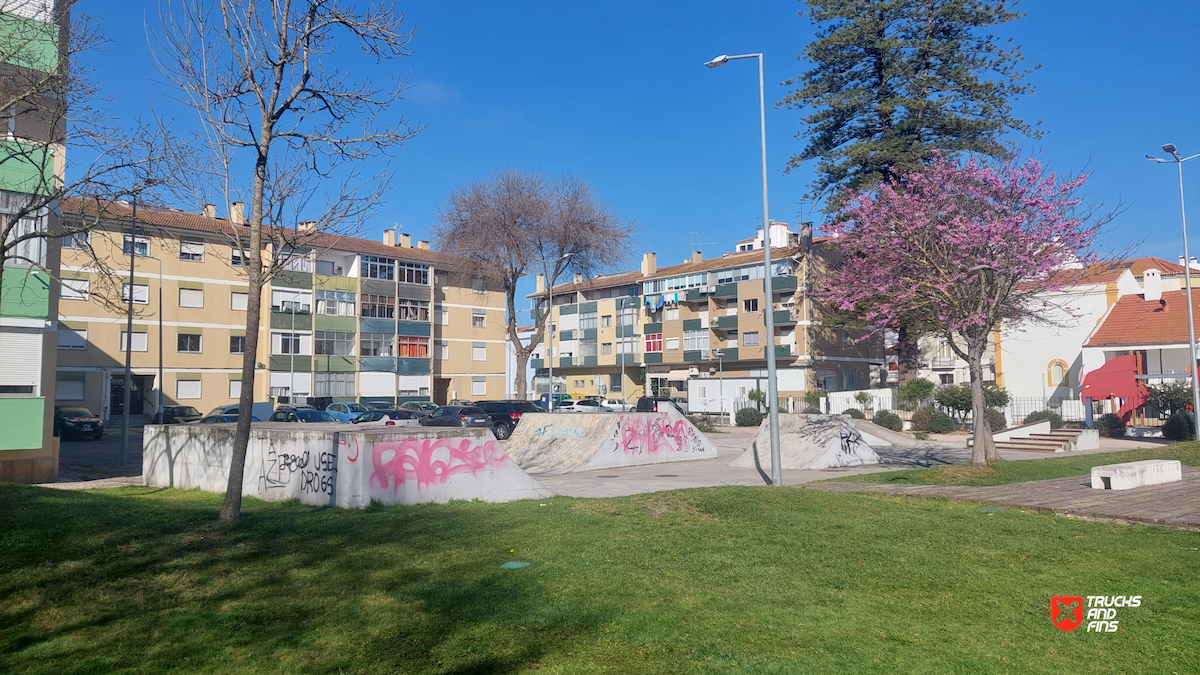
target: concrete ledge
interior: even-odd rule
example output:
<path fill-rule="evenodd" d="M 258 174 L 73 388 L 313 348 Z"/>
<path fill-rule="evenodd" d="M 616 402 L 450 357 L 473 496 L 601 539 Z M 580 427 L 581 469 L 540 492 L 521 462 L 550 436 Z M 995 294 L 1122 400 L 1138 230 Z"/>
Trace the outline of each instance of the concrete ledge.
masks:
<path fill-rule="evenodd" d="M 1091 473 L 1091 485 L 1093 489 L 1126 490 L 1144 486 L 1157 485 L 1174 482 L 1182 481 L 1182 463 L 1177 460 L 1147 460 L 1142 461 L 1093 467 Z"/>

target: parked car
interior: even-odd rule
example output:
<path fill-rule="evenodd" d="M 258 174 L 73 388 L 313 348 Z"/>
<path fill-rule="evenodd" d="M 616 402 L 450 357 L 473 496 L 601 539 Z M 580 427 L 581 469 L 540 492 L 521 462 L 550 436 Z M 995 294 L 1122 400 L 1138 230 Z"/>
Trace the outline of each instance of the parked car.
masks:
<path fill-rule="evenodd" d="M 371 402 L 365 402 L 364 405 L 370 410 L 383 410 L 396 409 L 396 404 L 388 401 L 375 401 Z"/>
<path fill-rule="evenodd" d="M 523 413 L 544 412 L 540 407 L 531 402 L 522 400 L 498 400 L 494 401 L 482 401 L 477 404 L 492 420 L 496 437 L 501 440 L 506 439 L 511 436 Z"/>
<path fill-rule="evenodd" d="M 175 424 L 192 422 L 200 420 L 203 416 L 197 409 L 191 406 L 164 406 L 162 413 L 155 413 L 152 419 L 152 424 Z"/>
<path fill-rule="evenodd" d="M 388 426 L 417 426 L 420 416 L 411 411 L 395 409 L 378 409 L 364 412 L 352 419 L 350 423 L 363 427 Z"/>
<path fill-rule="evenodd" d="M 636 404 L 627 403 L 619 398 L 609 398 L 601 401 L 601 404 L 615 411 L 624 412 L 628 412 L 636 408 Z"/>
<path fill-rule="evenodd" d="M 642 397 L 637 400 L 636 412 L 658 412 L 662 407 L 665 411 L 668 407 L 672 406 L 681 411 L 681 407 L 671 399 L 664 397 Z"/>
<path fill-rule="evenodd" d="M 238 422 L 239 414 L 221 414 L 219 415 L 207 415 L 196 422 L 192 424 L 234 423 Z M 256 422 L 261 421 L 258 417 L 251 416 L 251 421 Z"/>
<path fill-rule="evenodd" d="M 448 405 L 453 406 L 460 406 L 467 407 L 476 406 L 475 402 L 469 400 L 461 399 L 452 399 Z"/>
<path fill-rule="evenodd" d="M 269 402 L 255 402 L 252 404 L 251 417 L 252 421 L 260 421 L 269 418 L 274 410 Z M 240 404 L 227 404 L 216 407 L 208 412 L 204 417 L 215 416 L 233 415 L 236 418 L 240 413 Z M 283 408 L 287 406 L 279 406 Z"/>
<path fill-rule="evenodd" d="M 603 405 L 597 401 L 592 399 L 576 399 L 563 402 L 559 404 L 558 411 L 563 412 L 592 413 L 609 412 L 613 412 L 613 409 Z"/>
<path fill-rule="evenodd" d="M 343 423 L 348 423 L 363 413 L 368 412 L 369 408 L 361 403 L 353 402 L 337 402 L 329 404 L 324 411 L 328 413 L 338 422 Z"/>
<path fill-rule="evenodd" d="M 268 421 L 275 422 L 323 423 L 336 423 L 336 420 L 327 412 L 310 408 L 282 408 L 275 411 L 268 419 Z"/>
<path fill-rule="evenodd" d="M 94 441 L 102 438 L 104 425 L 103 421 L 86 407 L 78 406 L 56 406 L 54 411 L 53 424 L 53 433 L 65 440 L 89 435 Z"/>
<path fill-rule="evenodd" d="M 439 407 L 429 415 L 419 418 L 419 425 L 424 426 L 472 427 L 482 427 L 493 428 L 491 418 L 480 408 L 473 406 L 456 406 L 452 405 Z"/>
<path fill-rule="evenodd" d="M 398 409 L 414 412 L 420 416 L 424 416 L 429 414 L 438 408 L 436 404 L 426 401 L 409 401 L 400 405 Z"/>

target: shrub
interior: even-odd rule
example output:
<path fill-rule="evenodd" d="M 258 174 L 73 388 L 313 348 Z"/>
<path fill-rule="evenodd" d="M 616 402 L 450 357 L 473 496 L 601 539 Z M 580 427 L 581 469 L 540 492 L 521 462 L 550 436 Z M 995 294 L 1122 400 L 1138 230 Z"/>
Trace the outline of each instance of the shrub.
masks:
<path fill-rule="evenodd" d="M 803 414 L 822 414 L 821 410 L 818 406 L 812 405 L 807 405 L 802 411 Z"/>
<path fill-rule="evenodd" d="M 938 410 L 934 410 L 930 414 L 926 427 L 926 431 L 930 433 L 949 433 L 955 429 L 955 422 L 950 416 L 943 412 Z"/>
<path fill-rule="evenodd" d="M 760 426 L 764 415 L 758 410 L 754 408 L 744 408 L 737 411 L 735 415 L 735 422 L 738 427 L 749 427 Z"/>
<path fill-rule="evenodd" d="M 1007 428 L 1007 422 L 1004 413 L 1001 411 L 990 408 L 988 408 L 986 412 L 986 419 L 992 432 L 1002 431 Z"/>
<path fill-rule="evenodd" d="M 855 419 L 865 419 L 865 415 L 862 410 L 855 408 L 848 408 L 841 413 Z"/>
<path fill-rule="evenodd" d="M 1049 421 L 1052 429 L 1059 429 L 1064 426 L 1064 422 L 1060 414 L 1047 410 L 1042 410 L 1031 413 L 1024 418 L 1023 424 L 1030 424 L 1042 421 Z"/>
<path fill-rule="evenodd" d="M 766 393 L 761 388 L 757 388 L 748 393 L 748 399 L 756 405 L 756 409 L 761 409 L 766 401 Z"/>
<path fill-rule="evenodd" d="M 899 401 L 906 406 L 916 406 L 926 401 L 930 398 L 935 387 L 934 383 L 924 378 L 916 378 L 903 384 L 898 387 L 897 394 Z"/>
<path fill-rule="evenodd" d="M 1191 440 L 1194 436 L 1194 423 L 1191 414 L 1186 412 L 1176 412 L 1171 415 L 1164 424 L 1162 428 L 1163 437 L 1168 440 L 1175 441 L 1182 441 Z"/>
<path fill-rule="evenodd" d="M 804 399 L 807 406 L 820 408 L 820 399 L 825 397 L 825 392 L 820 390 L 810 390 L 805 393 Z"/>
<path fill-rule="evenodd" d="M 899 416 L 892 411 L 882 410 L 875 413 L 871 422 L 888 429 L 899 432 L 903 430 L 903 422 Z"/>
<path fill-rule="evenodd" d="M 861 391 L 854 396 L 855 401 L 857 401 L 863 409 L 869 409 L 873 408 L 873 397 L 869 392 Z"/>
<path fill-rule="evenodd" d="M 688 420 L 702 433 L 711 433 L 717 431 L 717 426 L 708 415 L 696 414 L 687 415 Z"/>
<path fill-rule="evenodd" d="M 930 434 L 926 431 L 918 431 L 913 434 L 915 439 L 923 441 L 930 439 Z"/>
<path fill-rule="evenodd" d="M 1101 436 L 1112 438 L 1123 438 L 1125 435 L 1126 426 L 1123 420 L 1113 413 L 1107 413 L 1100 416 L 1096 421 L 1096 426 Z"/>
<path fill-rule="evenodd" d="M 930 418 L 934 411 L 930 408 L 926 407 L 922 407 L 914 411 L 910 421 L 911 421 L 913 431 L 923 432 L 928 430 L 928 425 Z"/>

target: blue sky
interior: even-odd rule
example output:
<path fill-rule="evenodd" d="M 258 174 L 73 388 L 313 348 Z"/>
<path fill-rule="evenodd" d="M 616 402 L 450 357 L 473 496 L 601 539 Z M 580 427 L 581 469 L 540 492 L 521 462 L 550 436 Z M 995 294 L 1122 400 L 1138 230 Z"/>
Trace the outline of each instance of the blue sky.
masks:
<path fill-rule="evenodd" d="M 389 196 L 386 208 L 363 232 L 369 237 L 396 223 L 416 239 L 424 238 L 449 190 L 507 167 L 556 175 L 569 172 L 587 179 L 616 212 L 640 225 L 638 252 L 656 250 L 661 264 L 683 260 L 698 240 L 707 258 L 731 249 L 734 240 L 750 236 L 761 218 L 756 74 L 753 61 L 734 62 L 710 71 L 701 63 L 721 53 L 765 52 L 768 106 L 786 94 L 780 82 L 805 70 L 796 58 L 813 34 L 796 1 L 688 2 L 444 2 L 414 0 L 400 3 L 415 29 L 414 56 L 382 67 L 355 58 L 351 73 L 409 77 L 412 87 L 395 111 L 426 128 L 390 160 L 401 182 Z M 1016 114 L 1047 131 L 1044 139 L 1023 146 L 1062 173 L 1092 168 L 1087 194 L 1089 202 L 1127 207 L 1100 242 L 1103 248 L 1174 259 L 1180 254 L 1178 194 L 1174 167 L 1148 163 L 1143 156 L 1171 140 L 1186 154 L 1200 153 L 1200 38 L 1200 4 L 1192 0 L 1160 0 L 1135 5 L 1114 0 L 1058 0 L 1020 4 L 1029 15 L 996 31 L 1024 45 L 1027 65 L 1042 65 L 1030 78 L 1038 92 L 1015 103 Z M 80 10 L 97 14 L 114 43 L 95 60 L 99 80 L 119 116 L 133 117 L 150 109 L 187 119 L 165 99 L 170 92 L 151 59 L 143 26 L 158 21 L 157 3 L 137 0 L 115 3 L 82 2 Z M 799 110 L 767 110 L 771 218 L 792 223 L 818 217 L 802 199 L 811 176 L 806 170 L 783 174 L 786 159 L 801 148 Z M 1200 224 L 1200 159 L 1191 165 L 1187 185 Z"/>

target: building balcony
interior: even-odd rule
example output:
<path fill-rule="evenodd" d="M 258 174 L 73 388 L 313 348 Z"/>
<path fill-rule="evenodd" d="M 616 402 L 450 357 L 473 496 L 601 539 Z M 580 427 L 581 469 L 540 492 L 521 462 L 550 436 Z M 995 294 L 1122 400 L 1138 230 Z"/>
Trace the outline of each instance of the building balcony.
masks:
<path fill-rule="evenodd" d="M 726 331 L 731 330 L 736 330 L 738 327 L 738 321 L 739 317 L 736 315 L 723 315 L 716 317 L 715 322 L 710 321 L 710 325 L 716 330 Z"/>
<path fill-rule="evenodd" d="M 635 336 L 635 326 L 631 325 L 625 325 L 621 326 L 616 326 L 615 331 L 615 336 L 619 338 L 626 337 L 631 337 Z"/>
<path fill-rule="evenodd" d="M 270 327 L 273 329 L 291 329 L 308 331 L 312 329 L 313 318 L 311 313 L 305 311 L 295 310 L 297 311 L 288 310 L 272 309 L 270 319 Z"/>
<path fill-rule="evenodd" d="M 538 370 L 545 368 L 545 359 L 529 359 L 529 367 Z"/>
<path fill-rule="evenodd" d="M 683 353 L 683 362 L 698 362 L 706 360 L 706 350 L 685 350 Z"/>
<path fill-rule="evenodd" d="M 584 356 L 580 357 L 577 357 L 577 361 L 578 365 L 585 366 L 594 366 L 598 365 L 598 356 Z"/>
<path fill-rule="evenodd" d="M 615 364 L 619 366 L 623 365 L 626 366 L 635 366 L 639 364 L 636 354 L 617 354 L 615 358 Z"/>
<path fill-rule="evenodd" d="M 797 322 L 797 318 L 793 311 L 784 309 L 786 310 L 776 310 L 772 313 L 774 325 L 778 326 L 794 324 Z"/>
<path fill-rule="evenodd" d="M 663 354 L 660 352 L 653 352 L 651 353 L 645 353 L 643 356 L 643 362 L 646 364 L 661 364 L 663 361 Z"/>
<path fill-rule="evenodd" d="M 575 357 L 569 356 L 567 357 L 559 357 L 557 367 L 562 368 L 567 368 L 577 366 Z"/>
<path fill-rule="evenodd" d="M 777 358 L 793 358 L 798 355 L 793 352 L 793 347 L 789 345 L 774 345 L 776 359 Z"/>
<path fill-rule="evenodd" d="M 772 277 L 772 292 L 775 293 L 785 292 L 792 293 L 796 291 L 798 287 L 798 277 L 793 275 L 778 277 Z"/>
<path fill-rule="evenodd" d="M 310 372 L 312 369 L 312 357 L 308 355 L 273 355 L 269 357 L 268 369 L 272 371 L 281 371 Z"/>
<path fill-rule="evenodd" d="M 958 359 L 955 357 L 935 357 L 930 361 L 931 369 L 938 370 L 942 370 L 955 369 L 957 365 Z"/>
<path fill-rule="evenodd" d="M 739 356 L 737 347 L 728 347 L 726 348 L 713 350 L 714 352 L 713 357 L 721 361 L 734 361 L 738 360 Z"/>
<path fill-rule="evenodd" d="M 643 334 L 646 335 L 662 334 L 662 323 L 660 322 L 658 323 L 648 323 L 643 325 Z"/>
<path fill-rule="evenodd" d="M 314 372 L 353 372 L 357 370 L 357 358 L 353 356 L 329 355 L 317 355 L 313 357 L 313 368 Z"/>
<path fill-rule="evenodd" d="M 715 298 L 726 298 L 737 297 L 737 283 L 725 283 L 717 286 L 715 291 L 711 296 Z"/>

